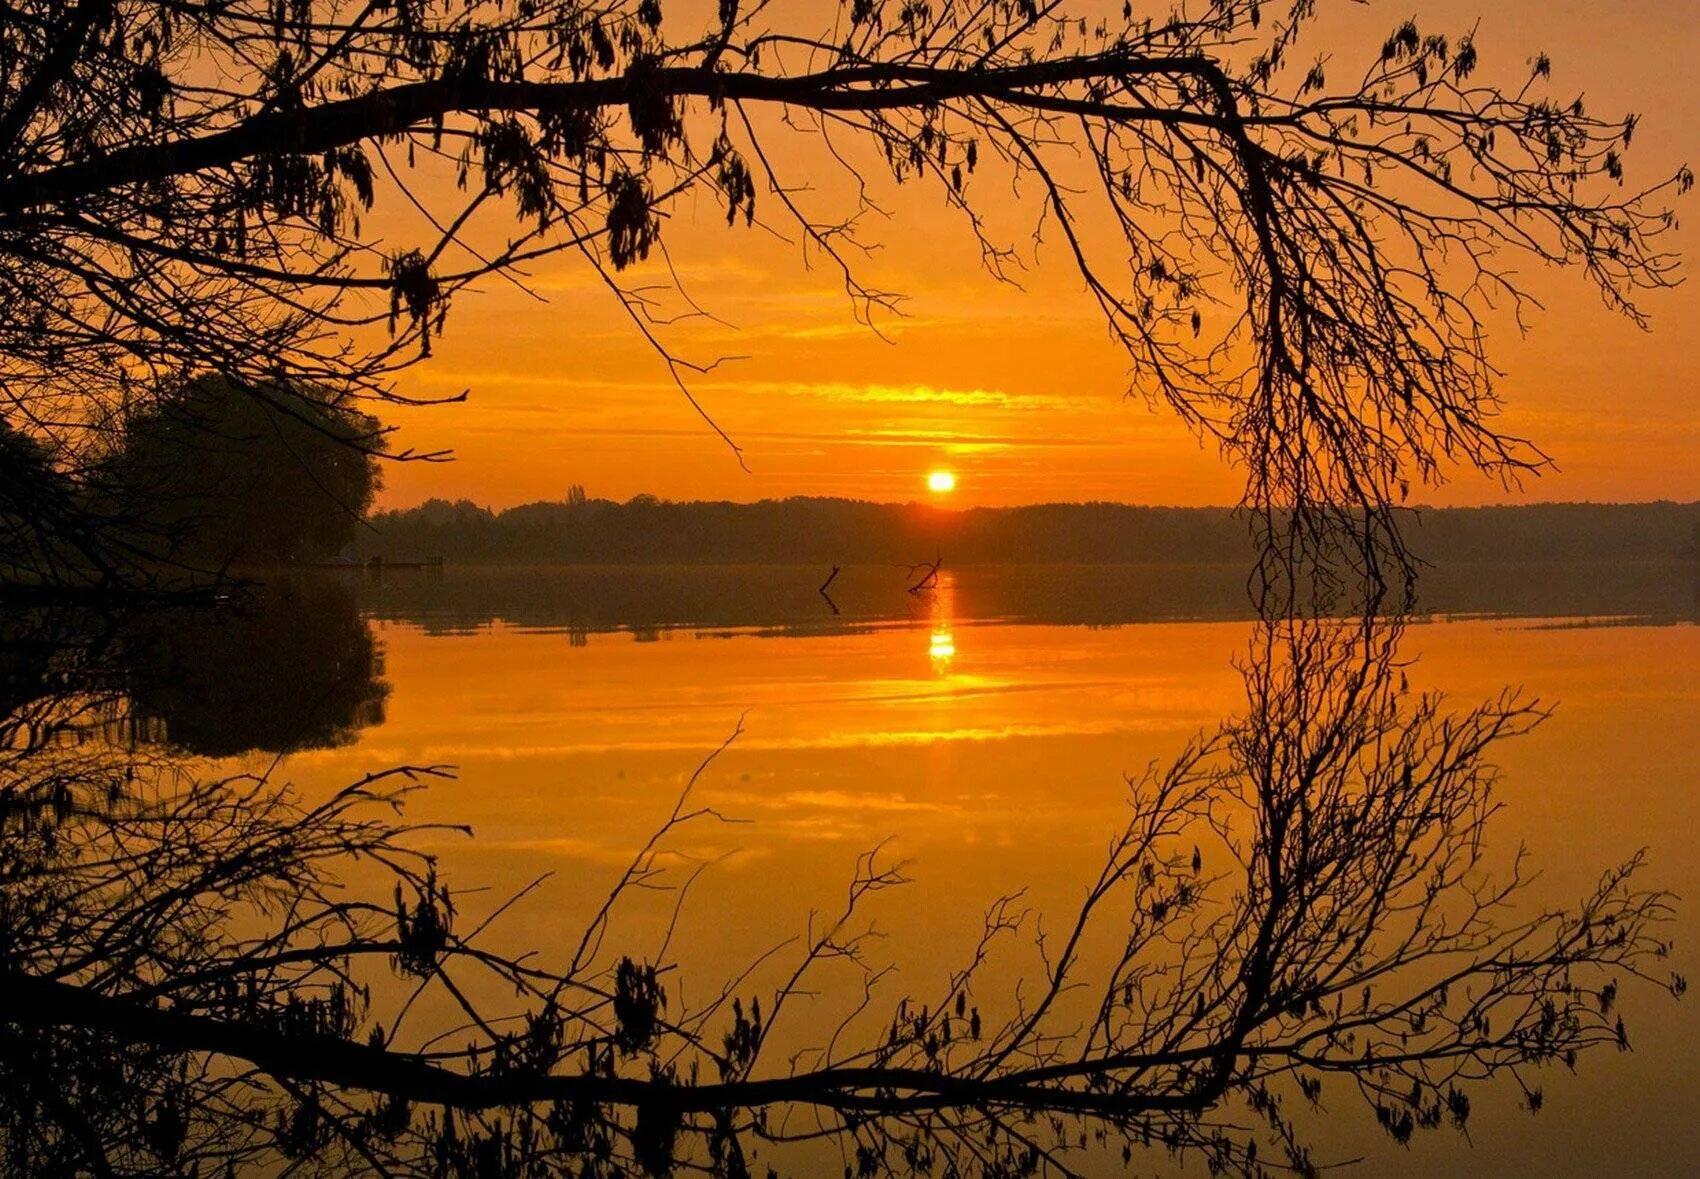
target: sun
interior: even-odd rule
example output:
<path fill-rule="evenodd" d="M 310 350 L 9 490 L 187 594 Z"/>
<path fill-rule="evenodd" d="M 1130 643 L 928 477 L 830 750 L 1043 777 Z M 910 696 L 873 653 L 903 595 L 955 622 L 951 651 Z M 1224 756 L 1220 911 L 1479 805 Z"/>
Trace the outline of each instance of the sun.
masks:
<path fill-rule="evenodd" d="M 927 486 L 930 491 L 941 494 L 953 491 L 956 485 L 956 476 L 950 471 L 938 470 L 929 473 L 927 477 Z"/>

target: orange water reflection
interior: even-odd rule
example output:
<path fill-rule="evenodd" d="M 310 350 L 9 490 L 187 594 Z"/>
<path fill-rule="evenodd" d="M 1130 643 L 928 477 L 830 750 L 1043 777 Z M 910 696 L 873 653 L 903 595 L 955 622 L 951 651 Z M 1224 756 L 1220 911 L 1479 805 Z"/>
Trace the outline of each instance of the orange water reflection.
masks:
<path fill-rule="evenodd" d="M 882 954 L 920 987 L 955 962 L 977 930 L 977 915 L 990 899 L 1023 884 L 1039 908 L 1071 906 L 1122 813 L 1125 773 L 1172 755 L 1187 737 L 1244 704 L 1234 662 L 1250 633 L 1245 623 L 1157 624 L 1108 629 L 956 623 L 951 582 L 944 579 L 904 626 L 817 637 L 702 637 L 664 630 L 639 643 L 624 635 L 569 636 L 497 625 L 464 635 L 430 636 L 407 624 L 381 628 L 390 682 L 387 722 L 353 747 L 295 757 L 290 772 L 318 789 L 382 764 L 454 762 L 461 778 L 416 800 L 415 818 L 472 822 L 477 839 L 442 841 L 452 878 L 492 885 L 491 903 L 543 872 L 556 873 L 535 901 L 507 918 L 501 936 L 544 947 L 561 943 L 595 906 L 614 873 L 669 809 L 692 767 L 742 721 L 743 735 L 702 780 L 700 801 L 748 823 L 698 825 L 675 841 L 681 856 L 718 861 L 692 898 L 675 954 L 709 986 L 840 899 L 856 855 L 887 838 L 916 881 L 904 898 L 878 908 Z M 1700 856 L 1690 840 L 1700 813 L 1692 734 L 1700 731 L 1700 628 L 1563 628 L 1472 622 L 1416 627 L 1406 641 L 1413 688 L 1440 688 L 1470 702 L 1516 682 L 1560 707 L 1537 734 L 1499 750 L 1507 809 L 1497 828 L 1507 849 L 1525 841 L 1542 876 L 1537 897 L 1572 899 L 1606 866 L 1650 845 L 1657 884 L 1700 896 Z M 1548 1112 L 1539 1122 L 1518 1110 L 1514 1093 L 1481 1112 L 1472 1153 L 1442 1135 L 1397 1152 L 1353 1115 L 1333 1147 L 1372 1153 L 1375 1174 L 1425 1174 L 1444 1164 L 1482 1173 L 1676 1173 L 1700 1151 L 1692 1094 L 1700 1091 L 1693 1006 L 1650 1003 L 1637 1023 L 1637 1054 L 1589 1061 L 1579 1079 L 1545 1076 Z M 1693 975 L 1698 926 L 1684 909 L 1673 966 Z M 638 909 L 625 927 L 637 945 L 663 916 Z"/>
<path fill-rule="evenodd" d="M 930 631 L 929 644 L 929 655 L 936 673 L 942 675 L 949 674 L 956 651 L 954 632 L 955 618 L 955 578 L 953 573 L 941 572 L 930 593 L 929 612 Z"/>

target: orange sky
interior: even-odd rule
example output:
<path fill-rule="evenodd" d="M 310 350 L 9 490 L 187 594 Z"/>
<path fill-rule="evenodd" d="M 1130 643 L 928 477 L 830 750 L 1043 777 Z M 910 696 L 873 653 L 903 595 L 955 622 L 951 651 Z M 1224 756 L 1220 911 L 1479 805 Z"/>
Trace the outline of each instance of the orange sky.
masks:
<path fill-rule="evenodd" d="M 382 506 L 406 506 L 436 495 L 498 505 L 561 497 L 577 482 L 593 496 L 754 499 L 799 493 L 885 500 L 924 498 L 927 471 L 947 467 L 960 477 L 950 502 L 965 505 L 1094 498 L 1165 504 L 1233 503 L 1242 480 L 1163 411 L 1125 397 L 1127 370 L 1061 252 L 1043 248 L 1019 292 L 986 277 L 968 235 L 935 191 L 911 185 L 892 194 L 892 221 L 871 227 L 882 248 L 860 271 L 866 283 L 906 294 L 908 317 L 886 325 L 887 342 L 859 324 L 831 268 L 805 268 L 797 247 L 756 230 L 727 230 L 718 197 L 709 193 L 674 208 L 664 240 L 693 298 L 731 326 L 696 321 L 670 328 L 673 347 L 693 359 L 744 356 L 691 383 L 694 393 L 745 450 L 747 473 L 696 415 L 594 274 L 572 257 L 553 260 L 529 278 L 541 301 L 497 280 L 457 300 L 435 357 L 404 375 L 403 392 L 433 397 L 471 389 L 471 402 L 392 414 L 413 448 L 453 447 L 455 463 L 389 466 Z M 1562 467 L 1526 488 L 1521 498 L 1579 500 L 1700 499 L 1700 359 L 1691 343 L 1700 326 L 1700 295 L 1692 285 L 1647 299 L 1655 325 L 1649 334 L 1611 316 L 1571 275 L 1524 275 L 1549 306 L 1523 338 L 1509 321 L 1493 325 L 1509 429 L 1536 439 Z M 1682 162 L 1700 163 L 1700 92 L 1689 73 L 1700 56 L 1700 5 L 1680 0 L 1625 0 L 1604 6 L 1579 0 L 1450 0 L 1416 6 L 1422 25 L 1457 33 L 1479 16 L 1484 76 L 1518 78 L 1537 49 L 1552 54 L 1558 91 L 1583 91 L 1594 110 L 1643 114 L 1628 166 L 1630 184 L 1662 178 Z M 1341 62 L 1356 66 L 1412 8 L 1378 3 L 1348 15 L 1352 32 L 1328 32 Z M 1482 503 L 1517 498 L 1475 475 L 1419 497 L 1437 503 Z M 1689 258 L 1700 254 L 1700 233 L 1685 224 L 1674 243 Z M 816 208 L 834 209 L 828 187 Z"/>

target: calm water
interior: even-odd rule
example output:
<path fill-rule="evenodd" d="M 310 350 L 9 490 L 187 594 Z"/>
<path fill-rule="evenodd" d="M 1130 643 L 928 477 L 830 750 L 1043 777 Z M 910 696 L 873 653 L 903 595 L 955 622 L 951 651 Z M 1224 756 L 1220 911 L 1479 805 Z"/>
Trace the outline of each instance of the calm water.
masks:
<path fill-rule="evenodd" d="M 359 613 L 376 644 L 339 657 L 343 675 L 379 684 L 279 688 L 281 700 L 335 700 L 342 714 L 314 731 L 333 747 L 294 752 L 283 772 L 316 792 L 392 763 L 454 764 L 459 776 L 416 797 L 412 818 L 472 824 L 476 837 L 438 839 L 452 881 L 489 885 L 488 908 L 539 876 L 547 880 L 491 929 L 504 944 L 556 947 L 571 939 L 626 861 L 669 812 L 692 769 L 742 725 L 736 740 L 704 773 L 694 799 L 737 823 L 702 818 L 669 839 L 674 873 L 709 864 L 686 903 L 673 945 L 684 993 L 705 994 L 765 949 L 840 904 L 858 854 L 882 844 L 914 881 L 868 908 L 884 935 L 872 953 L 897 968 L 882 994 L 933 984 L 970 949 L 985 905 L 1019 886 L 1039 912 L 1069 913 L 1125 814 L 1126 776 L 1176 753 L 1193 734 L 1246 707 L 1243 665 L 1252 631 L 1225 571 L 966 570 L 928 594 L 906 595 L 895 571 L 849 570 L 832 608 L 813 593 L 821 571 L 572 572 L 451 570 L 440 583 L 399 575 L 322 595 L 296 586 L 305 610 Z M 1649 883 L 1700 897 L 1699 688 L 1692 566 L 1435 578 L 1434 621 L 1411 627 L 1402 643 L 1412 686 L 1472 704 L 1514 684 L 1558 708 L 1548 723 L 1492 753 L 1504 774 L 1491 836 L 1505 855 L 1526 844 L 1535 880 L 1522 907 L 1575 900 L 1610 865 L 1650 848 Z M 1471 1146 L 1447 1128 L 1398 1148 L 1342 1085 L 1304 1122 L 1321 1162 L 1364 1158 L 1363 1174 L 1690 1174 L 1700 1159 L 1700 1037 L 1693 1004 L 1625 985 L 1633 1052 L 1586 1055 L 1576 1077 L 1551 1067 L 1529 1077 L 1547 1096 L 1539 1116 L 1522 1109 L 1516 1086 L 1500 1085 L 1478 1101 Z M 647 947 L 665 925 L 672 897 L 641 899 L 622 915 L 617 936 Z M 1700 959 L 1700 920 L 1681 907 L 1671 966 L 1692 976 Z M 1178 1164 L 1155 1152 L 1134 1167 L 1166 1174 Z M 831 1029 L 835 997 L 822 994 L 817 1026 Z"/>

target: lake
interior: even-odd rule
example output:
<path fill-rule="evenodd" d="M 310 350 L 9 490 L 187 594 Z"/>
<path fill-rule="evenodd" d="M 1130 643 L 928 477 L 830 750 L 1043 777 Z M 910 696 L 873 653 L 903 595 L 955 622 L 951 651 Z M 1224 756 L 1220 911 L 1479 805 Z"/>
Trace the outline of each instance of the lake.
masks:
<path fill-rule="evenodd" d="M 331 725 L 342 745 L 291 753 L 281 773 L 318 792 L 390 764 L 453 764 L 457 775 L 414 798 L 411 818 L 471 825 L 476 835 L 433 838 L 453 882 L 488 886 L 486 910 L 539 877 L 548 878 L 491 927 L 504 944 L 556 948 L 574 938 L 623 867 L 670 812 L 693 769 L 730 738 L 696 784 L 691 803 L 717 811 L 668 836 L 673 881 L 702 865 L 670 944 L 684 997 L 707 993 L 777 942 L 841 907 L 859 855 L 875 848 L 904 863 L 911 882 L 868 903 L 881 935 L 869 959 L 896 968 L 875 993 L 891 999 L 937 982 L 972 949 L 987 905 L 1018 888 L 1036 914 L 1071 914 L 1128 812 L 1129 776 L 1175 756 L 1192 736 L 1245 709 L 1254 629 L 1239 572 L 1208 569 L 968 568 L 947 572 L 934 589 L 908 594 L 901 569 L 847 569 L 821 598 L 819 569 L 449 570 L 439 580 L 393 571 L 381 582 L 350 574 L 333 601 L 357 612 L 377 646 L 371 672 L 388 690 L 366 716 Z M 1544 724 L 1491 750 L 1502 808 L 1488 823 L 1491 856 L 1527 849 L 1524 914 L 1580 898 L 1606 869 L 1646 847 L 1645 881 L 1689 898 L 1700 894 L 1699 691 L 1693 565 L 1440 571 L 1396 654 L 1412 687 L 1466 707 L 1515 685 L 1555 710 Z M 1622 979 L 1633 1052 L 1589 1052 L 1573 1076 L 1559 1064 L 1527 1072 L 1545 1107 L 1533 1116 L 1516 1084 L 1500 1081 L 1478 1099 L 1468 1141 L 1447 1128 L 1395 1145 L 1341 1080 L 1302 1121 L 1320 1163 L 1362 1158 L 1366 1174 L 1688 1173 L 1700 1150 L 1700 1077 L 1693 1006 Z M 657 894 L 624 909 L 619 935 L 648 946 L 670 923 L 674 894 Z M 1680 906 L 1669 967 L 1692 976 L 1700 930 L 1692 905 Z M 1156 1174 L 1203 1169 L 1154 1148 L 1132 1166 Z M 826 986 L 804 1028 L 830 1031 L 840 1007 Z M 1087 1158 L 1086 1170 L 1119 1170 L 1119 1161 Z M 1017 954 L 1002 982 L 1034 966 Z"/>
<path fill-rule="evenodd" d="M 1361 603 L 1320 617 L 1258 618 L 1239 566 L 494 567 L 320 571 L 275 579 L 205 606 L 31 605 L 0 614 L 0 758 L 17 784 L 1 817 L 0 928 L 49 980 L 20 1000 L 53 1014 L 53 972 L 134 975 L 134 987 L 170 987 L 242 1027 L 351 1028 L 364 1040 L 368 995 L 385 1040 L 472 1078 L 500 1076 L 513 1017 L 554 1010 L 535 980 L 570 977 L 577 1045 L 548 1078 L 657 1070 L 697 1087 L 697 1068 L 726 1067 L 738 1035 L 760 1035 L 759 1084 L 794 1085 L 794 1074 L 880 1065 L 851 1105 L 775 1099 L 742 1131 L 754 1171 L 780 1175 L 944 1171 L 980 1159 L 995 1123 L 999 1166 L 1091 1174 L 1255 1172 L 1261 1160 L 1358 1165 L 1358 1173 L 1687 1174 L 1700 1153 L 1700 1068 L 1691 1002 L 1677 1001 L 1700 957 L 1698 567 L 1693 563 L 1444 566 L 1427 572 L 1407 609 Z M 111 1056 L 79 1030 L 173 1019 L 151 1007 L 68 1008 L 66 1041 L 42 1032 L 19 1091 L 70 1085 L 113 1091 L 87 1108 L 122 1108 L 122 1091 L 185 1056 Z M 267 1086 L 194 1110 L 195 1151 L 270 1166 L 269 1146 L 245 1144 L 247 1118 L 290 1118 L 314 1136 L 314 1101 Z M 346 787 L 398 766 L 416 768 L 405 819 L 420 825 L 393 847 L 382 826 L 341 826 Z M 476 953 L 432 951 L 424 874 L 396 888 L 409 848 L 433 856 Z M 989 1111 L 931 1111 L 925 1093 L 987 1065 L 1017 1083 Z M 364 1122 L 400 1151 L 442 1149 L 427 1098 Z M 583 1124 L 576 1104 L 550 1107 L 565 1137 L 621 1124 L 641 1151 L 646 1101 Z M 214 1048 L 196 1085 L 220 1093 L 234 1075 Z M 292 782 L 312 811 L 300 813 L 273 797 Z M 383 821 L 383 805 L 353 804 L 349 822 Z M 144 1111 L 143 1126 L 175 1125 L 172 1111 Z"/>

